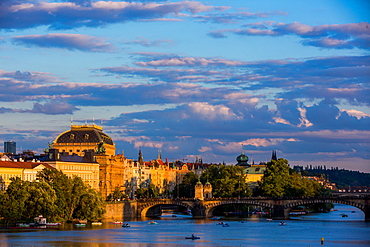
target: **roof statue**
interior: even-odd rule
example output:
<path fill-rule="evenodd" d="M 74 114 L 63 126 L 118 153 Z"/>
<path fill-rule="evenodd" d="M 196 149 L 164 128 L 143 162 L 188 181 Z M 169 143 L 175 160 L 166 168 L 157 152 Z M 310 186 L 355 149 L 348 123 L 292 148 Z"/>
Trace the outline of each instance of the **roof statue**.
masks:
<path fill-rule="evenodd" d="M 97 150 L 96 148 L 96 153 L 99 154 L 105 154 L 106 152 L 106 148 L 104 147 L 104 143 L 102 140 L 98 145 Z"/>

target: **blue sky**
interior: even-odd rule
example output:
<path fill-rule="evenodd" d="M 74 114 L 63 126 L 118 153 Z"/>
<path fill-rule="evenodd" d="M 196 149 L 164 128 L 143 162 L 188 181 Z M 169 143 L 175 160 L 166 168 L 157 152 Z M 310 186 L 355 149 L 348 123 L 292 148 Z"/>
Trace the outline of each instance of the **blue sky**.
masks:
<path fill-rule="evenodd" d="M 0 2 L 0 65 L 0 140 L 15 140 L 19 150 L 30 149 L 39 153 L 62 132 L 68 130 L 72 118 L 74 124 L 95 123 L 103 125 L 104 131 L 114 139 L 118 153 L 124 152 L 126 157 L 136 159 L 140 147 L 146 160 L 155 159 L 160 148 L 163 159 L 194 161 L 197 157 L 209 162 L 236 164 L 235 158 L 243 151 L 256 163 L 270 160 L 272 150 L 277 150 L 277 156 L 288 159 L 291 165 L 323 165 L 370 172 L 370 96 L 369 79 L 370 3 L 366 1 L 272 1 L 112 1 L 13 1 Z"/>

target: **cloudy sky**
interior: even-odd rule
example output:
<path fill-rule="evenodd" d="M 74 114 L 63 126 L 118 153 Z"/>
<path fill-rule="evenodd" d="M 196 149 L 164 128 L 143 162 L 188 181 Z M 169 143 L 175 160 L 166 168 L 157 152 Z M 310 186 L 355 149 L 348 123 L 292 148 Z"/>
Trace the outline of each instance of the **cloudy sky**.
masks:
<path fill-rule="evenodd" d="M 62 132 L 70 129 L 71 118 L 74 124 L 94 123 L 103 125 L 104 131 L 114 139 L 118 153 L 124 152 L 126 157 L 136 159 L 141 147 L 146 161 L 156 158 L 159 149 L 163 158 L 193 162 L 197 157 L 209 162 L 236 164 L 235 158 L 243 151 L 256 163 L 269 160 L 274 149 L 278 156 L 288 159 L 291 165 L 323 165 L 370 172 L 370 59 L 369 55 L 370 33 L 370 2 L 365 0 L 259 1 L 246 0 L 172 1 L 103 1 L 1 0 L 0 5 L 0 89 L 0 141 L 16 141 L 18 150 L 30 149 L 39 153 Z"/>

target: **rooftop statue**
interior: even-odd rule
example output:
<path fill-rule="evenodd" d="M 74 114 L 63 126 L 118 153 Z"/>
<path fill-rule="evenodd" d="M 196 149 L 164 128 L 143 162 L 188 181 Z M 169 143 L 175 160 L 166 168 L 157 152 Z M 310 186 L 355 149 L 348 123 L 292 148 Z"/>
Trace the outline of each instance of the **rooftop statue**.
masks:
<path fill-rule="evenodd" d="M 105 154 L 106 152 L 106 148 L 104 147 L 104 143 L 102 140 L 98 145 L 97 150 L 96 148 L 96 153 L 99 154 Z"/>

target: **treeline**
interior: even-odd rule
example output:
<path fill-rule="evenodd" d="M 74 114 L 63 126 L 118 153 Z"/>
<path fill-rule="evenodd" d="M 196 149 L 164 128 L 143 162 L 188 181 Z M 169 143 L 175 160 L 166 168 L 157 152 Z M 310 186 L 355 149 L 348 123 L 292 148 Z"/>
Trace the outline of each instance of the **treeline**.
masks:
<path fill-rule="evenodd" d="M 212 186 L 213 192 L 213 196 L 217 198 L 258 196 L 277 197 L 290 197 L 317 196 L 327 193 L 327 190 L 321 185 L 315 181 L 303 177 L 297 172 L 289 167 L 288 160 L 279 158 L 278 160 L 272 160 L 266 164 L 266 170 L 258 187 L 252 190 L 245 181 L 246 175 L 244 172 L 244 168 L 240 166 L 218 165 L 211 165 L 198 179 L 197 175 L 191 172 L 186 174 L 182 182 L 174 192 L 174 197 L 194 197 L 194 189 L 196 184 L 199 180 L 204 184 L 208 181 Z"/>
<path fill-rule="evenodd" d="M 105 212 L 105 206 L 104 201 L 99 193 L 84 183 L 80 177 L 75 176 L 70 178 L 61 171 L 48 169 L 45 169 L 37 174 L 37 180 L 32 182 L 28 181 L 24 181 L 19 178 L 12 178 L 11 182 L 5 191 L 0 191 L 0 220 L 6 225 L 21 221 L 26 221 L 31 222 L 37 215 L 43 215 L 49 221 L 60 221 L 64 222 L 76 219 L 88 220 L 93 221 L 101 218 Z"/>
<path fill-rule="evenodd" d="M 284 197 L 319 196 L 324 194 L 328 192 L 322 185 L 317 182 L 303 177 L 297 172 L 289 167 L 288 160 L 280 158 L 277 160 L 272 160 L 267 163 L 265 171 L 261 181 L 259 181 L 259 185 L 257 188 L 256 195 L 276 197 Z"/>
<path fill-rule="evenodd" d="M 363 186 L 370 187 L 370 173 L 363 173 L 363 172 L 340 169 L 337 167 L 326 169 L 326 167 L 318 166 L 314 167 L 310 166 L 311 167 L 307 166 L 302 172 L 302 176 L 316 176 L 320 177 L 321 174 L 325 176 L 329 180 L 337 185 L 338 189 L 347 189 L 354 186 Z"/>

